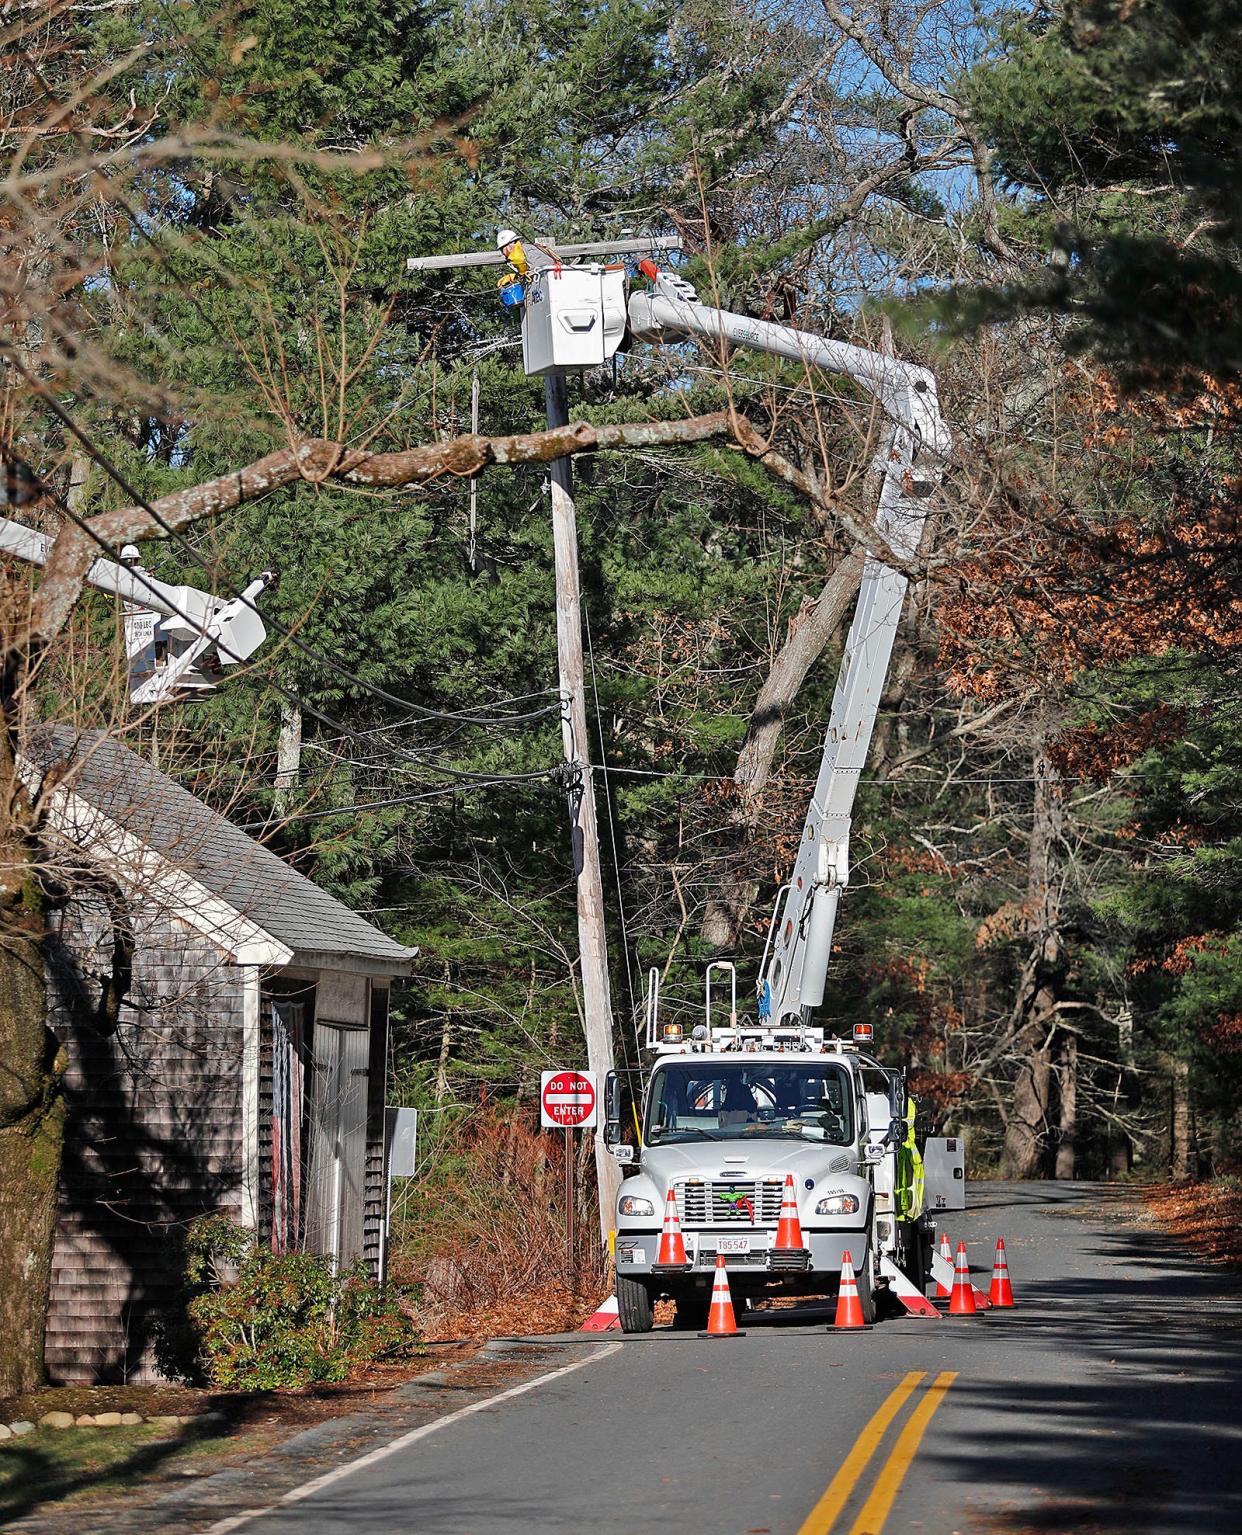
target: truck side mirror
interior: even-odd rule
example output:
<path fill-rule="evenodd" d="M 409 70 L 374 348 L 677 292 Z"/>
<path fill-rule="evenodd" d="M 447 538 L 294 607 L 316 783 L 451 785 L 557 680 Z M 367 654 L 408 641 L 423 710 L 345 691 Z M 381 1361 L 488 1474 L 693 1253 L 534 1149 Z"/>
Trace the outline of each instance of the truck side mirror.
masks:
<path fill-rule="evenodd" d="M 618 1164 L 624 1166 L 633 1165 L 635 1158 L 635 1148 L 628 1144 L 611 1144 L 610 1153 Z"/>
<path fill-rule="evenodd" d="M 617 1146 L 621 1138 L 621 1082 L 619 1074 L 611 1070 L 605 1077 L 604 1090 L 604 1110 L 605 1114 L 604 1135 L 605 1144 L 610 1147 Z"/>

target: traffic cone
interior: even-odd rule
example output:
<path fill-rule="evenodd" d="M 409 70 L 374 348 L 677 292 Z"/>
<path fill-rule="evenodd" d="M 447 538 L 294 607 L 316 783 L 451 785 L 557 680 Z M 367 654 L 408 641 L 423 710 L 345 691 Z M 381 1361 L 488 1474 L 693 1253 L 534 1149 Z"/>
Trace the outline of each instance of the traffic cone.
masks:
<path fill-rule="evenodd" d="M 731 1297 L 724 1254 L 717 1254 L 716 1265 L 707 1330 L 698 1334 L 699 1338 L 732 1337 L 741 1337 L 746 1335 L 737 1329 Z"/>
<path fill-rule="evenodd" d="M 989 1300 L 992 1306 L 999 1308 L 1013 1308 L 1015 1303 L 1008 1268 L 1003 1238 L 998 1238 L 995 1255 L 993 1272 L 989 1294 Z"/>
<path fill-rule="evenodd" d="M 947 1231 L 942 1231 L 939 1250 L 941 1256 L 947 1264 L 953 1264 L 953 1252 Z M 951 1289 L 937 1280 L 935 1290 L 935 1298 L 940 1299 L 948 1299 L 952 1293 Z"/>
<path fill-rule="evenodd" d="M 843 1257 L 834 1329 L 845 1330 L 859 1330 L 868 1328 L 863 1316 L 857 1284 L 850 1252 L 845 1251 Z"/>
<path fill-rule="evenodd" d="M 966 1243 L 959 1241 L 956 1256 L 954 1284 L 948 1311 L 948 1315 L 976 1315 L 977 1308 L 974 1290 L 970 1280 Z"/>
<path fill-rule="evenodd" d="M 796 1201 L 795 1185 L 792 1174 L 787 1174 L 785 1182 L 779 1219 L 773 1251 L 801 1251 L 805 1250 Z"/>
<path fill-rule="evenodd" d="M 606 1331 L 620 1328 L 619 1306 L 615 1294 L 611 1294 L 591 1316 L 586 1319 L 578 1331 L 589 1332 Z"/>
<path fill-rule="evenodd" d="M 681 1229 L 675 1190 L 670 1186 L 667 1192 L 663 1226 L 654 1268 L 685 1268 L 689 1266 Z"/>

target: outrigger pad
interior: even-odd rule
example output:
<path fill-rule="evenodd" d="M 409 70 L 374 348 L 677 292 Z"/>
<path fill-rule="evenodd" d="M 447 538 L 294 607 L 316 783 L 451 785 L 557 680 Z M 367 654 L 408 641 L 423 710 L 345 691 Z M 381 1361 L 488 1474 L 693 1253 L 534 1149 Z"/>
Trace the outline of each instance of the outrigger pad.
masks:
<path fill-rule="evenodd" d="M 890 1291 L 910 1315 L 930 1317 L 939 1319 L 940 1314 L 931 1301 L 922 1294 L 889 1257 L 880 1255 L 880 1275 L 888 1279 Z"/>

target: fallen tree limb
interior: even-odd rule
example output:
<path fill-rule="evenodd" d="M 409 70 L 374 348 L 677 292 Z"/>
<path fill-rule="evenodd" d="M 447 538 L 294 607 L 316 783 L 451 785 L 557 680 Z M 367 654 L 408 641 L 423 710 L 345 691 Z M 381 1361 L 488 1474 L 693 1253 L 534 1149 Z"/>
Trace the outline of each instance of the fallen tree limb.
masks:
<path fill-rule="evenodd" d="M 46 641 L 60 630 L 81 593 L 89 566 L 102 547 L 115 551 L 127 542 L 182 533 L 200 521 L 257 501 L 292 484 L 339 484 L 369 489 L 397 489 L 426 484 L 445 477 L 472 479 L 488 467 L 542 464 L 585 453 L 684 445 L 722 437 L 763 466 L 770 475 L 806 495 L 818 525 L 826 531 L 840 527 L 863 549 L 897 568 L 906 568 L 879 535 L 838 504 L 820 497 L 811 478 L 792 466 L 745 417 L 725 411 L 674 420 L 600 425 L 584 422 L 521 434 L 491 437 L 472 434 L 392 452 L 373 452 L 325 439 L 306 439 L 211 480 L 169 493 L 150 502 L 100 513 L 80 526 L 68 523 L 56 538 L 39 591 L 35 629 Z"/>

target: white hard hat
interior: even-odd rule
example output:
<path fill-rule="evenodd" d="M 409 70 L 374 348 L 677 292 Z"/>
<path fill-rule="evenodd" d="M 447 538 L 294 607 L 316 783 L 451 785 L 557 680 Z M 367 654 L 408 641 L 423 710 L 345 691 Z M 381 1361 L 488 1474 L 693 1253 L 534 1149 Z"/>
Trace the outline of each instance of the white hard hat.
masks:
<path fill-rule="evenodd" d="M 140 551 L 136 545 L 129 543 L 124 546 L 120 552 L 120 558 L 122 562 L 129 563 L 137 563 L 140 558 Z"/>
<path fill-rule="evenodd" d="M 507 228 L 503 228 L 498 231 L 496 242 L 497 249 L 502 251 L 508 246 L 519 241 L 520 237 L 516 231 Z"/>

